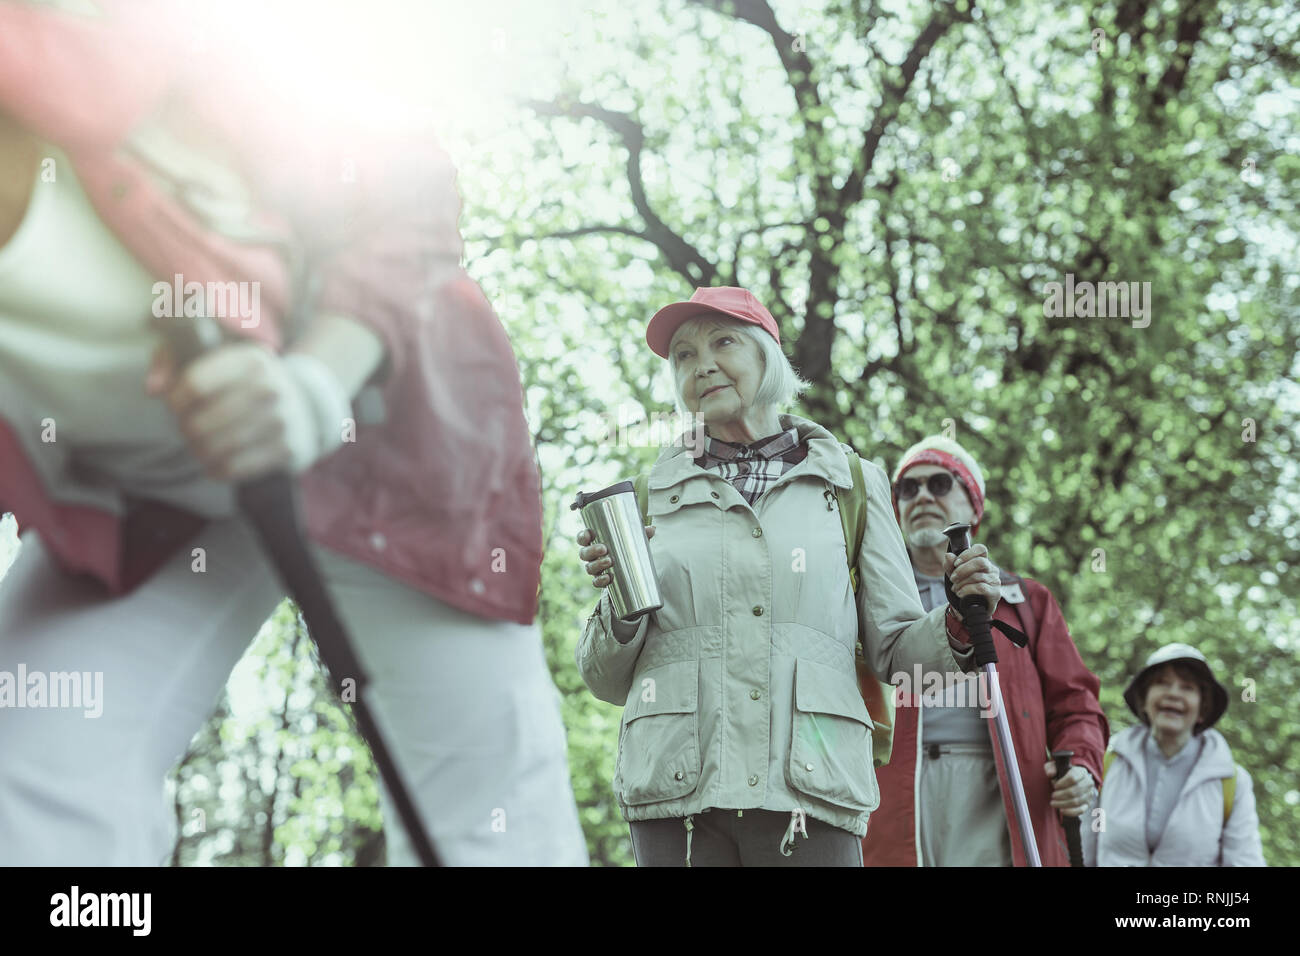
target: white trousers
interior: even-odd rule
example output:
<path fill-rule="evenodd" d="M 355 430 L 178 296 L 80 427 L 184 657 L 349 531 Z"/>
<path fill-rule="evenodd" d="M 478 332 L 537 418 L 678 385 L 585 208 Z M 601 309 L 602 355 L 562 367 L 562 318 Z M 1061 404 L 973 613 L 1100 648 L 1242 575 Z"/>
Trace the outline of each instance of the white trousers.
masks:
<path fill-rule="evenodd" d="M 920 848 L 923 867 L 1011 867 L 1013 862 L 1010 840 L 995 759 L 990 744 L 942 744 L 944 753 L 933 758 L 925 751 L 915 770 L 920 776 L 920 802 L 916 809 L 920 819 Z"/>
<path fill-rule="evenodd" d="M 91 718 L 84 707 L 0 707 L 0 865 L 157 866 L 169 858 L 176 837 L 174 808 L 165 800 L 163 781 L 214 709 L 233 666 L 284 595 L 249 530 L 239 518 L 211 523 L 152 578 L 127 596 L 108 597 L 98 583 L 62 573 L 35 534 L 27 534 L 15 564 L 0 585 L 0 672 L 50 675 L 70 671 L 103 673 L 101 714 Z M 314 553 L 370 682 L 366 699 L 423 816 L 443 865 L 588 865 L 569 777 L 558 693 L 549 675 L 537 626 L 481 619 L 318 547 Z M 381 787 L 389 865 L 416 865 L 414 852 L 389 798 Z M 191 547 L 206 549 L 206 571 L 192 571 Z"/>

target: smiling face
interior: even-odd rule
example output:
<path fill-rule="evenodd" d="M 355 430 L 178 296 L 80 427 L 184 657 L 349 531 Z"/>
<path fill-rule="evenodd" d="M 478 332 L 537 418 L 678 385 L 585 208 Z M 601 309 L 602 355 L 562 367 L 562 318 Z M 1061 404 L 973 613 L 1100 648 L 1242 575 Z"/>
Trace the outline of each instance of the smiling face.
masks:
<path fill-rule="evenodd" d="M 700 417 L 712 432 L 728 423 L 742 420 L 752 407 L 764 369 L 764 359 L 758 345 L 751 338 L 719 321 L 707 319 L 703 321 L 689 321 L 679 328 L 670 341 L 669 352 L 674 364 L 676 386 L 687 409 Z"/>
<path fill-rule="evenodd" d="M 929 490 L 927 482 L 931 475 L 944 473 L 951 474 L 945 468 L 935 465 L 918 465 L 905 471 L 902 477 L 916 479 L 921 484 L 918 493 L 908 501 L 899 501 L 900 525 L 908 546 L 926 549 L 937 547 L 947 541 L 942 532 L 943 528 L 955 522 L 974 523 L 974 510 L 963 487 L 955 477 L 947 493 L 936 498 Z"/>
<path fill-rule="evenodd" d="M 1197 723 L 1205 717 L 1209 701 L 1202 691 L 1201 682 L 1192 670 L 1170 663 L 1160 668 L 1148 676 L 1142 696 L 1142 706 L 1153 732 L 1158 739 L 1173 741 L 1180 745 L 1190 737 Z"/>

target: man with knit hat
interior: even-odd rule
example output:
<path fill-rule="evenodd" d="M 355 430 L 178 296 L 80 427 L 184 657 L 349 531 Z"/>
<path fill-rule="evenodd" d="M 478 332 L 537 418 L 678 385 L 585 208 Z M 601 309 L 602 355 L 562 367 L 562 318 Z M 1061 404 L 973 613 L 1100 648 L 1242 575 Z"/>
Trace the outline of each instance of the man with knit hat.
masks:
<path fill-rule="evenodd" d="M 899 691 L 891 762 L 877 771 L 882 800 L 864 840 L 864 864 L 880 866 L 1027 865 L 1026 854 L 1008 822 L 1013 812 L 1007 772 L 993 738 L 994 729 L 987 687 L 940 686 L 925 675 L 894 675 Z M 1043 584 L 1000 571 L 1001 597 L 991 617 L 1027 634 L 1028 646 L 1019 649 L 996 629 L 999 683 L 1019 766 L 1010 770 L 1021 775 L 1042 865 L 1069 865 L 1060 815 L 1079 816 L 1088 811 L 1110 730 L 1098 700 L 1099 681 L 1083 664 L 1055 600 Z M 892 477 L 893 504 L 903 532 L 923 606 L 928 609 L 947 602 L 943 578 L 947 540 L 941 529 L 954 522 L 970 523 L 974 537 L 984 516 L 985 480 L 979 465 L 961 445 L 945 436 L 930 436 L 906 451 Z M 1058 782 L 1049 754 L 1055 750 L 1073 750 L 1071 771 Z"/>

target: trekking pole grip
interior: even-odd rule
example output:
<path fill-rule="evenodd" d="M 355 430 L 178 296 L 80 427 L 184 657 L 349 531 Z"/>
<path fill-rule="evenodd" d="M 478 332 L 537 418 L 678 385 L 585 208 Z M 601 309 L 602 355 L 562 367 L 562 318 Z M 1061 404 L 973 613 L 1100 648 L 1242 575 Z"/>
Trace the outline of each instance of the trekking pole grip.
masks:
<path fill-rule="evenodd" d="M 981 666 L 990 663 L 996 663 L 998 659 L 993 639 L 986 599 L 979 595 L 970 595 L 959 599 L 960 611 L 974 650 L 975 664 Z M 949 540 L 948 552 L 957 555 L 971 548 L 970 525 L 959 522 L 945 527 L 942 532 Z M 945 576 L 945 588 L 951 598 L 955 597 L 951 584 L 951 579 Z"/>
<path fill-rule="evenodd" d="M 1081 822 L 1079 817 L 1067 817 L 1061 813 L 1063 826 L 1065 832 L 1070 863 L 1072 867 L 1082 867 L 1083 863 L 1081 839 Z M 1052 751 L 1051 757 L 1055 763 L 1056 775 L 1055 779 L 1059 780 L 1070 772 L 1070 759 L 1073 755 L 1073 751 L 1067 750 Z"/>
<path fill-rule="evenodd" d="M 165 316 L 154 318 L 154 325 L 166 342 L 178 369 L 183 368 L 204 353 L 222 344 L 225 337 L 218 322 L 209 316 Z"/>

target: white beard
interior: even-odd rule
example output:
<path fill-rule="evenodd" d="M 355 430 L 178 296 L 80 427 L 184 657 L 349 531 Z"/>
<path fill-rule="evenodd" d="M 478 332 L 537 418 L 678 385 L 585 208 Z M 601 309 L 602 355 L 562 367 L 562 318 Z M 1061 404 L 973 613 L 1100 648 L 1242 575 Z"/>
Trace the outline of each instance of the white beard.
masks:
<path fill-rule="evenodd" d="M 914 548 L 925 550 L 931 549 L 947 543 L 948 539 L 941 530 L 933 527 L 923 527 L 912 531 L 908 538 L 909 544 Z"/>

